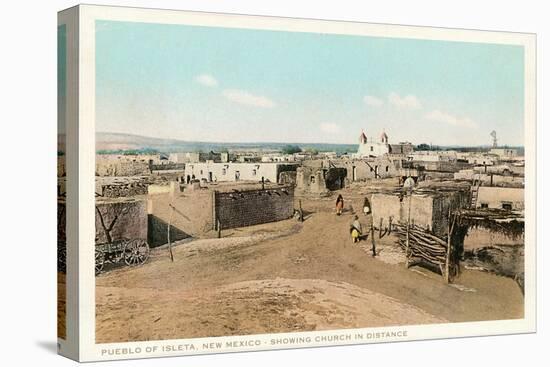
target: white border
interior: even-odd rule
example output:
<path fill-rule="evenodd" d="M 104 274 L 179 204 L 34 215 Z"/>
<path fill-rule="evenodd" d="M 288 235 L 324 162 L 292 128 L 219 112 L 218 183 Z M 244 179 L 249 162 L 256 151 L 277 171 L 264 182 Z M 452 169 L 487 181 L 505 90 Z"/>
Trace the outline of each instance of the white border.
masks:
<path fill-rule="evenodd" d="M 72 92 L 77 90 L 79 83 L 79 58 L 78 51 L 79 47 L 78 28 L 78 8 L 74 7 L 59 13 L 57 26 L 65 25 L 66 29 L 66 94 L 65 113 L 66 119 L 65 124 L 66 190 L 66 274 L 65 278 L 66 298 L 65 320 L 66 330 L 64 339 L 58 337 L 58 353 L 74 359 L 78 358 L 80 325 L 79 320 L 79 301 L 78 301 L 80 286 L 78 279 L 79 272 L 78 259 L 80 252 L 78 228 L 79 228 L 79 203 L 78 198 L 79 166 L 78 143 L 79 139 L 78 94 Z"/>
<path fill-rule="evenodd" d="M 95 122 L 95 20 L 113 20 L 135 22 L 196 25 L 235 28 L 387 37 L 520 45 L 525 48 L 525 153 L 526 157 L 525 218 L 525 318 L 520 320 L 492 321 L 430 325 L 277 334 L 276 337 L 332 335 L 345 333 L 407 330 L 407 336 L 403 338 L 389 338 L 350 342 L 316 343 L 288 346 L 292 348 L 332 345 L 355 344 L 457 337 L 536 332 L 536 172 L 536 57 L 535 52 L 536 38 L 534 34 L 529 34 L 376 24 L 350 22 L 235 15 L 167 10 L 82 5 L 78 7 L 80 13 L 79 116 L 80 122 L 79 141 L 80 167 L 79 178 L 80 218 L 79 287 L 80 361 L 139 358 L 214 353 L 207 350 L 199 350 L 188 352 L 161 352 L 160 347 L 191 343 L 199 345 L 204 341 L 230 341 L 251 338 L 267 342 L 276 334 L 248 336 L 170 340 L 106 344 L 95 344 L 95 278 L 92 265 L 94 258 L 94 230 Z M 112 356 L 102 356 L 101 351 L 106 348 L 141 348 L 143 353 Z M 287 348 L 262 345 L 261 347 L 216 349 L 216 353 Z M 144 353 L 145 347 L 157 348 L 154 352 Z"/>

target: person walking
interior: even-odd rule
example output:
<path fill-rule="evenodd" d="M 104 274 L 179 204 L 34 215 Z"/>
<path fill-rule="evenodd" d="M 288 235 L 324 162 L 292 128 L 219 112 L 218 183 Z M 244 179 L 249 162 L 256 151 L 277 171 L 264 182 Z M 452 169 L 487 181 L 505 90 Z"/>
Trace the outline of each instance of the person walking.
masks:
<path fill-rule="evenodd" d="M 338 216 L 342 214 L 344 205 L 344 201 L 342 196 L 343 195 L 339 194 L 336 201 L 336 215 L 338 215 Z"/>
<path fill-rule="evenodd" d="M 362 226 L 357 215 L 354 215 L 354 220 L 350 226 L 350 231 L 353 243 L 356 243 L 360 241 L 360 237 L 362 234 Z"/>
<path fill-rule="evenodd" d="M 369 201 L 367 197 L 365 197 L 363 207 L 363 212 L 365 216 L 369 215 L 371 212 L 371 206 Z"/>

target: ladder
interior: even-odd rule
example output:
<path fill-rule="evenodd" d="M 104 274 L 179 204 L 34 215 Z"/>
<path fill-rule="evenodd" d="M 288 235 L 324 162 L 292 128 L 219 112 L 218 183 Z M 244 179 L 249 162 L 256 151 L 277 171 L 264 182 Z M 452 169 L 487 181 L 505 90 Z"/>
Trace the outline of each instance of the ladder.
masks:
<path fill-rule="evenodd" d="M 475 209 L 477 204 L 477 201 L 479 189 L 480 185 L 481 187 L 482 181 L 481 179 L 475 179 L 474 177 L 473 183 L 471 189 L 471 200 L 470 207 L 473 209 Z"/>

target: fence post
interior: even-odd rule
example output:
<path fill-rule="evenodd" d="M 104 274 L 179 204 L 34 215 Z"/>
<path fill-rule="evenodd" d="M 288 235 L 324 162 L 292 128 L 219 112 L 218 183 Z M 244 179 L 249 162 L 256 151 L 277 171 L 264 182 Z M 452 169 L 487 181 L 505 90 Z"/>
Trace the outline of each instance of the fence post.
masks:
<path fill-rule="evenodd" d="M 448 227 L 447 246 L 447 250 L 445 268 L 445 279 L 446 283 L 450 283 L 450 260 L 452 248 L 452 236 L 454 229 L 456 218 L 456 214 L 453 215 L 453 219 L 451 224 L 451 208 L 449 208 L 448 221 Z"/>
<path fill-rule="evenodd" d="M 370 231 L 372 243 L 372 256 L 375 257 L 376 255 L 376 248 L 374 236 L 374 228 L 373 221 L 371 221 L 371 231 Z"/>

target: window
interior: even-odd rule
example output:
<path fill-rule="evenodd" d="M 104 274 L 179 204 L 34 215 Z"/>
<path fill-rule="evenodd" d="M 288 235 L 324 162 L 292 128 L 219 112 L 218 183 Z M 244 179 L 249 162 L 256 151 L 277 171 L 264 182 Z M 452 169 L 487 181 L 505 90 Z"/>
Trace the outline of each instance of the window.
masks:
<path fill-rule="evenodd" d="M 200 174 L 203 175 L 203 170 L 200 170 Z"/>
<path fill-rule="evenodd" d="M 370 148 L 371 153 L 373 150 L 374 150 L 372 145 Z"/>
<path fill-rule="evenodd" d="M 315 176 L 311 176 L 310 179 L 310 183 L 315 183 Z"/>
<path fill-rule="evenodd" d="M 226 175 L 227 171 L 226 168 L 223 168 L 222 171 L 222 175 Z"/>
<path fill-rule="evenodd" d="M 255 176 L 256 176 L 257 172 L 257 170 L 255 169 L 252 170 L 252 175 Z"/>
<path fill-rule="evenodd" d="M 507 210 L 512 210 L 512 203 L 510 202 L 502 202 L 502 209 Z"/>
<path fill-rule="evenodd" d="M 488 208 L 488 203 L 481 203 L 480 206 L 482 208 Z"/>
<path fill-rule="evenodd" d="M 386 166 L 385 171 L 388 172 L 389 172 L 389 166 Z"/>

